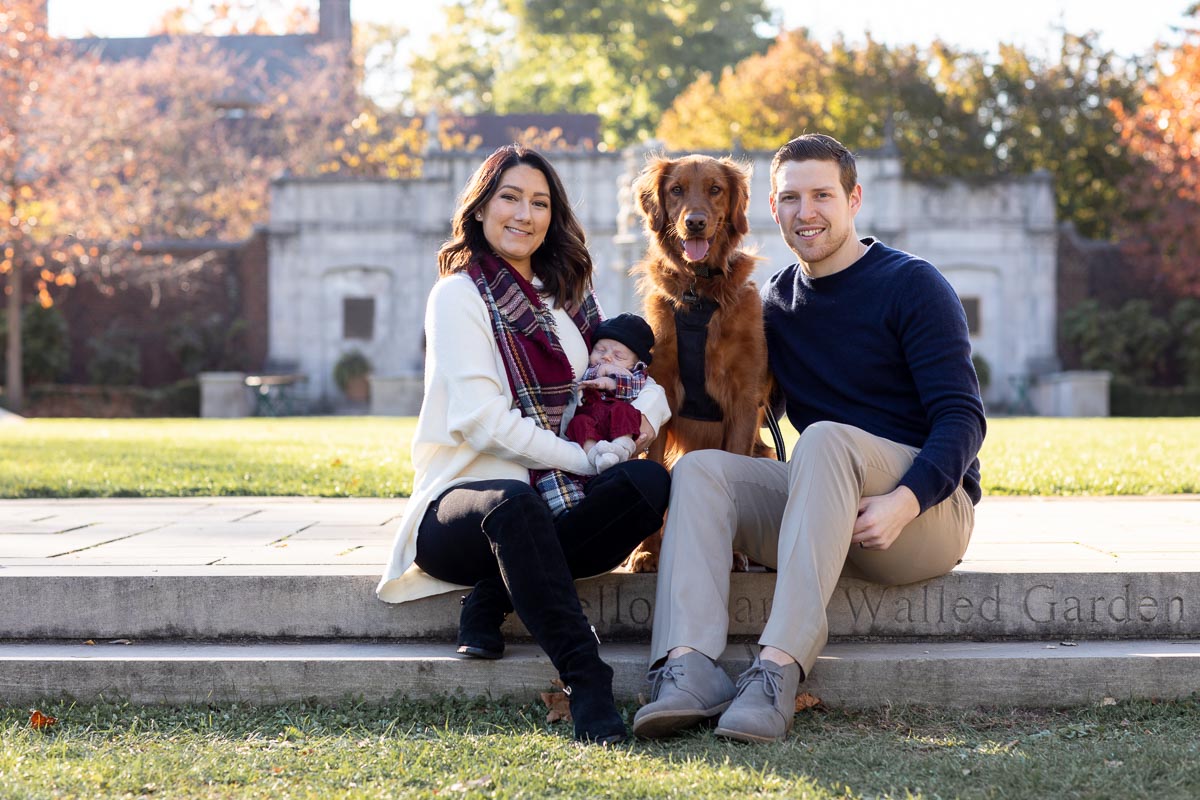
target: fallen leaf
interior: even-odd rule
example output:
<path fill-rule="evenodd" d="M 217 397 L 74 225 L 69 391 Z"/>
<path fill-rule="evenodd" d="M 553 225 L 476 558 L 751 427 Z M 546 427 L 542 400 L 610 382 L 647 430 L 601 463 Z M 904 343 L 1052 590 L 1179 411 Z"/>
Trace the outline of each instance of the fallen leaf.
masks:
<path fill-rule="evenodd" d="M 46 715 L 39 710 L 31 710 L 29 723 L 32 728 L 36 730 L 44 729 L 53 726 L 58 722 L 57 718 Z"/>
<path fill-rule="evenodd" d="M 565 686 L 560 679 L 554 679 L 552 683 L 559 691 L 541 693 L 540 698 L 549 710 L 546 720 L 547 724 L 559 721 L 572 721 L 568 694 L 564 693 Z"/>
<path fill-rule="evenodd" d="M 1113 706 L 1117 704 L 1116 698 L 1108 697 L 1104 697 L 1099 705 L 1104 706 Z"/>
<path fill-rule="evenodd" d="M 1072 641 L 1063 641 L 1059 643 L 1063 646 L 1065 646 L 1072 647 L 1077 646 L 1077 643 Z"/>
<path fill-rule="evenodd" d="M 1123 760 L 1105 760 L 1104 763 L 1106 767 L 1113 768 L 1117 768 L 1123 766 Z"/>
<path fill-rule="evenodd" d="M 96 644 L 94 640 L 90 639 L 84 642 L 84 644 L 89 646 L 93 646 Z"/>
<path fill-rule="evenodd" d="M 795 711 L 799 712 L 820 706 L 822 702 L 820 698 L 809 692 L 802 692 L 797 695 L 795 703 Z"/>
<path fill-rule="evenodd" d="M 647 696 L 643 693 L 638 693 L 637 700 L 639 707 L 647 705 L 649 701 Z"/>
<path fill-rule="evenodd" d="M 129 639 L 117 639 L 111 640 L 107 643 L 111 644 L 132 645 L 133 641 Z"/>

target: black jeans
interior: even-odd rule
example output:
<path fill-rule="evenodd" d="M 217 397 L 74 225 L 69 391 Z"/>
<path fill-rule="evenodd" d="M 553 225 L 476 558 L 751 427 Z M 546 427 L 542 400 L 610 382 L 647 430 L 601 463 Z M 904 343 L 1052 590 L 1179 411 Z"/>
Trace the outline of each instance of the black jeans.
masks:
<path fill-rule="evenodd" d="M 604 573 L 618 566 L 644 538 L 661 527 L 669 498 L 670 476 L 662 466 L 649 460 L 631 460 L 612 467 L 591 480 L 585 488 L 585 497 L 578 505 L 554 519 L 555 533 L 574 579 Z M 500 575 L 497 562 L 481 526 L 488 513 L 503 501 L 522 493 L 536 493 L 527 482 L 501 479 L 475 482 L 452 487 L 430 504 L 418 529 L 416 564 L 432 577 L 471 587 L 483 579 Z"/>

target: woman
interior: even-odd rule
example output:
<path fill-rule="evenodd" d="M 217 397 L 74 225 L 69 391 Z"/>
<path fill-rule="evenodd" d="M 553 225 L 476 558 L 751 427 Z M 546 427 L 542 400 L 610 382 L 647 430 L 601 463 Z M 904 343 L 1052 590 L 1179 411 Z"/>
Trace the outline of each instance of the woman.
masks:
<path fill-rule="evenodd" d="M 661 465 L 641 459 L 622 463 L 589 480 L 583 490 L 565 474 L 594 475 L 582 447 L 561 437 L 573 398 L 575 377 L 584 371 L 600 314 L 591 293 L 592 263 L 558 175 L 540 154 L 514 144 L 494 151 L 469 180 L 458 202 L 451 237 L 438 253 L 440 276 L 427 303 L 425 395 L 413 444 L 414 493 L 395 539 L 391 562 L 376 592 L 383 601 L 400 602 L 463 586 L 474 587 L 464 601 L 459 630 L 459 652 L 472 657 L 500 658 L 504 645 L 499 625 L 513 608 L 554 665 L 568 688 L 576 739 L 612 744 L 625 738 L 625 726 L 612 698 L 612 669 L 600 659 L 597 639 L 581 608 L 572 579 L 603 573 L 618 565 L 642 539 L 661 526 L 669 492 L 669 477 Z M 639 446 L 645 448 L 669 414 L 662 388 L 648 384 L 634 404 L 643 415 Z"/>

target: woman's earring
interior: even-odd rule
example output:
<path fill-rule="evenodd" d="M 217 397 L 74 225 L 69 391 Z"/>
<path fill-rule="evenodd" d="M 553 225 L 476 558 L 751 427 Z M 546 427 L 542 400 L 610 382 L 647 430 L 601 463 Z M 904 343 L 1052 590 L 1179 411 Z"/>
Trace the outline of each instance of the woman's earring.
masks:
<path fill-rule="evenodd" d="M 480 212 L 476 212 L 474 216 L 476 221 L 482 221 L 482 215 Z"/>

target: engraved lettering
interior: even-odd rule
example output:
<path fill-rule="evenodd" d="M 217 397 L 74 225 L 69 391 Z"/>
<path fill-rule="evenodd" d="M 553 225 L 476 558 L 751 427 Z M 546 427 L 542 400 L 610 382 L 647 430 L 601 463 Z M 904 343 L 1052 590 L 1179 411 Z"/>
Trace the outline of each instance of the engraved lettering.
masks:
<path fill-rule="evenodd" d="M 895 621 L 913 623 L 915 621 L 912 615 L 912 604 L 910 600 L 902 597 L 896 601 L 896 608 Z"/>
<path fill-rule="evenodd" d="M 870 622 L 874 623 L 877 617 L 886 589 L 880 592 L 878 599 L 872 604 L 870 596 L 866 589 L 859 589 L 858 593 L 861 597 L 861 602 L 857 605 L 855 604 L 850 589 L 844 590 L 855 624 L 859 621 L 860 616 L 865 609 L 870 614 Z"/>
<path fill-rule="evenodd" d="M 985 597 L 980 601 L 979 608 L 979 614 L 982 619 L 988 622 L 994 623 L 999 621 L 1000 615 L 1000 589 L 999 584 L 995 584 L 993 588 L 993 594 Z M 990 602 L 992 610 L 992 616 L 988 615 L 987 607 Z"/>
<path fill-rule="evenodd" d="M 741 624 L 748 624 L 752 622 L 753 616 L 752 601 L 747 596 L 737 597 L 735 603 L 734 620 Z"/>
<path fill-rule="evenodd" d="M 1167 599 L 1166 617 L 1168 622 L 1182 622 L 1184 618 L 1184 600 L 1180 595 Z M 1177 608 L 1177 616 L 1172 621 L 1172 609 Z"/>
<path fill-rule="evenodd" d="M 1158 601 L 1152 597 L 1147 596 L 1140 598 L 1138 606 L 1138 615 L 1139 619 L 1145 622 L 1150 622 L 1156 620 L 1158 613 Z M 1146 615 L 1145 611 L 1150 611 L 1149 616 Z"/>
<path fill-rule="evenodd" d="M 632 621 L 636 624 L 645 624 L 652 617 L 652 611 L 650 602 L 644 598 L 636 598 L 629 604 L 629 614 Z"/>
<path fill-rule="evenodd" d="M 973 604 L 969 598 L 960 596 L 955 601 L 952 610 L 953 615 L 959 622 L 964 623 L 969 622 L 974 615 Z M 960 610 L 967 611 L 965 618 L 959 614 Z"/>
<path fill-rule="evenodd" d="M 1130 621 L 1130 613 L 1131 609 L 1130 600 L 1130 584 L 1124 584 L 1124 594 L 1113 598 L 1108 605 L 1108 613 L 1111 621 L 1125 623 Z M 1119 601 L 1121 604 L 1121 616 L 1117 616 L 1117 605 Z"/>
<path fill-rule="evenodd" d="M 1098 621 L 1096 607 L 1099 603 L 1103 608 L 1104 601 L 1104 597 L 1095 597 L 1092 599 L 1091 610 L 1091 621 L 1094 623 Z"/>
<path fill-rule="evenodd" d="M 1049 623 L 1055 619 L 1055 612 L 1056 604 L 1052 601 L 1042 603 L 1039 590 L 1046 592 L 1052 591 L 1053 587 L 1039 584 L 1032 587 L 1024 594 L 1023 609 L 1026 617 L 1032 621 L 1040 623 Z M 1044 618 L 1035 615 L 1030 603 L 1036 603 L 1036 607 L 1040 610 L 1047 609 L 1049 614 Z M 1034 593 L 1039 593 L 1038 597 L 1035 601 Z"/>
<path fill-rule="evenodd" d="M 1068 621 L 1079 622 L 1083 621 L 1081 610 L 1081 603 L 1079 598 L 1072 596 L 1065 598 L 1064 607 L 1064 619 Z"/>

